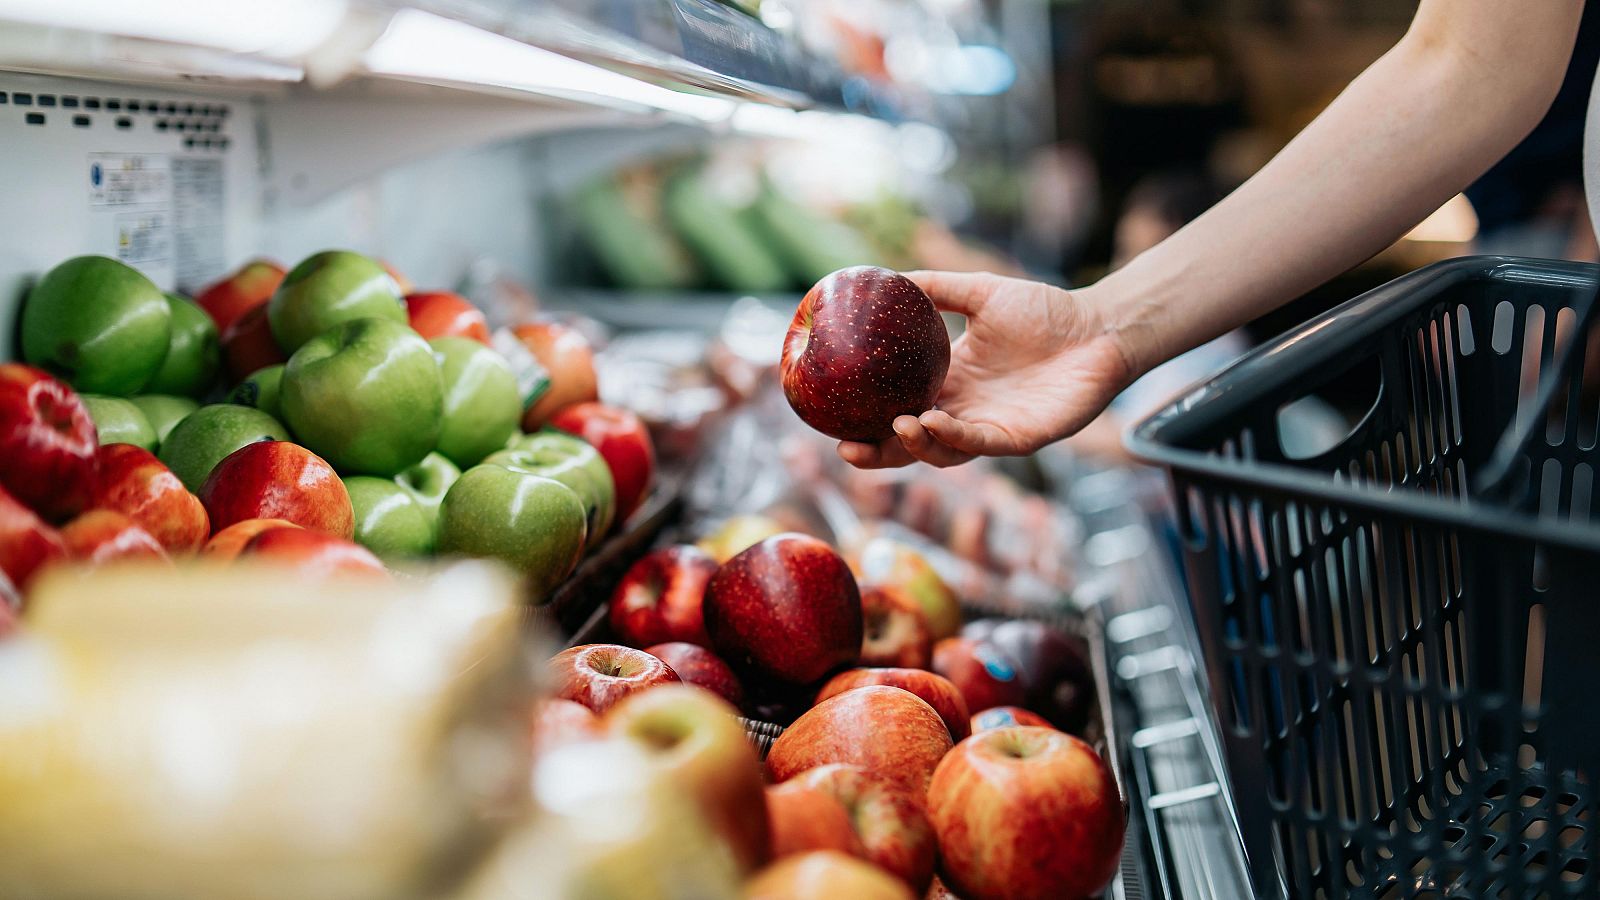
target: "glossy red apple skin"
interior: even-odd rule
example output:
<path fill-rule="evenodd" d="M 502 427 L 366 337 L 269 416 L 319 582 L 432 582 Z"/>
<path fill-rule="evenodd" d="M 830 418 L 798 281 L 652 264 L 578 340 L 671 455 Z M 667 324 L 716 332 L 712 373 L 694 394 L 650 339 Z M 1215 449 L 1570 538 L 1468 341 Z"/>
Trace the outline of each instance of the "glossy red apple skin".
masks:
<path fill-rule="evenodd" d="M 241 556 L 293 565 L 297 571 L 316 577 L 340 576 L 373 579 L 388 579 L 388 571 L 377 557 L 364 547 L 349 540 L 325 533 L 293 526 L 268 528 L 246 543 Z"/>
<path fill-rule="evenodd" d="M 35 574 L 48 564 L 65 559 L 68 553 L 67 545 L 58 531 L 9 494 L 4 488 L 0 488 L 0 570 L 17 592 L 26 592 Z"/>
<path fill-rule="evenodd" d="M 1047 719 L 1029 710 L 1015 706 L 1001 706 L 987 709 L 973 714 L 971 718 L 971 730 L 973 734 L 1009 727 L 1037 727 L 1056 728 Z"/>
<path fill-rule="evenodd" d="M 550 380 L 547 390 L 526 409 L 522 422 L 525 431 L 535 431 L 551 421 L 555 413 L 577 404 L 598 401 L 598 385 L 591 346 L 587 338 L 575 329 L 553 321 L 539 321 L 516 326 L 510 330 L 548 372 Z"/>
<path fill-rule="evenodd" d="M 792 684 L 808 684 L 858 660 L 863 632 L 860 598 L 854 580 L 845 562 L 829 545 L 815 538 L 791 533 L 764 539 L 721 565 L 706 589 L 704 605 L 705 624 L 714 649 L 739 672 Z"/>
<path fill-rule="evenodd" d="M 704 688 L 718 695 L 736 708 L 742 708 L 744 696 L 740 681 L 725 661 L 703 646 L 681 641 L 646 646 L 645 651 L 666 663 L 684 683 Z"/>
<path fill-rule="evenodd" d="M 220 344 L 226 368 L 234 382 L 240 381 L 257 371 L 268 366 L 284 363 L 288 360 L 272 334 L 267 314 L 267 304 L 261 304 L 242 314 L 221 332 Z"/>
<path fill-rule="evenodd" d="M 942 875 L 959 895 L 974 900 L 1078 900 L 1098 895 L 1117 870 L 1126 824 L 1117 788 L 1107 764 L 1083 741 L 1053 729 L 1016 727 L 984 732 L 966 740 L 947 756 L 935 772 L 927 797 L 930 818 L 938 835 Z"/>
<path fill-rule="evenodd" d="M 899 415 L 918 415 L 934 407 L 950 364 L 949 335 L 934 304 L 918 286 L 900 274 L 879 267 L 861 266 L 838 270 L 819 281 L 803 298 L 785 337 L 780 364 L 782 385 L 787 399 L 801 419 L 816 430 L 839 440 L 875 442 L 892 437 L 892 421 Z"/>
<path fill-rule="evenodd" d="M 169 553 L 189 553 L 199 550 L 210 534 L 209 517 L 203 504 L 155 455 L 144 449 L 130 444 L 110 444 L 98 448 L 96 456 L 99 474 L 93 502 L 94 507 L 123 513 L 155 537 Z"/>
<path fill-rule="evenodd" d="M 865 585 L 860 588 L 863 609 L 864 635 L 860 662 L 865 666 L 897 667 L 927 669 L 931 663 L 932 638 L 924 613 L 917 602 L 897 587 L 885 585 Z"/>
<path fill-rule="evenodd" d="M 717 563 L 704 551 L 694 545 L 673 545 L 651 551 L 635 562 L 624 575 L 611 596 L 608 613 L 610 626 L 622 643 L 639 646 L 671 642 L 686 642 L 709 647 L 710 639 L 705 630 L 702 605 L 706 587 L 718 568 Z"/>
<path fill-rule="evenodd" d="M 898 687 L 875 685 L 856 688 L 827 699 L 796 719 L 775 741 L 767 757 L 768 775 L 778 783 L 809 769 L 832 763 L 852 764 L 905 785 L 920 795 L 926 788 L 934 768 L 952 746 L 949 730 L 935 710 L 919 697 Z"/>
<path fill-rule="evenodd" d="M 263 260 L 254 260 L 244 265 L 240 269 L 206 288 L 195 297 L 196 303 L 210 315 L 216 324 L 219 333 L 226 332 L 229 326 L 241 316 L 268 301 L 286 275 L 286 270 L 274 262 Z"/>
<path fill-rule="evenodd" d="M 536 755 L 559 746 L 583 741 L 599 739 L 604 733 L 600 718 L 588 708 L 573 701 L 560 698 L 547 698 L 540 701 L 533 717 L 533 748 Z"/>
<path fill-rule="evenodd" d="M 585 644 L 563 650 L 549 661 L 547 667 L 557 697 L 574 701 L 600 715 L 629 695 L 662 684 L 680 683 L 681 679 L 666 663 L 642 650 L 614 644 Z"/>
<path fill-rule="evenodd" d="M 962 636 L 985 641 L 999 649 L 1017 664 L 1017 672 L 1025 693 L 1024 706 L 1042 715 L 1055 726 L 1070 733 L 1082 731 L 1094 700 L 1094 681 L 1086 644 L 1080 639 L 1044 622 L 1027 620 L 981 619 L 968 623 L 961 631 Z"/>
<path fill-rule="evenodd" d="M 405 298 L 411 328 L 428 340 L 448 336 L 460 336 L 490 345 L 490 334 L 484 313 L 460 295 L 445 291 L 408 293 Z"/>
<path fill-rule="evenodd" d="M 784 784 L 800 784 L 825 791 L 836 797 L 849 813 L 864 850 L 863 858 L 881 867 L 919 891 L 927 888 L 933 876 L 937 847 L 936 837 L 926 814 L 923 797 L 902 785 L 854 765 L 831 764 L 803 772 Z"/>
<path fill-rule="evenodd" d="M 773 858 L 816 850 L 837 850 L 859 858 L 866 858 L 866 850 L 844 805 L 831 793 L 821 788 L 809 786 L 799 778 L 766 788 L 766 799 Z"/>
<path fill-rule="evenodd" d="M 71 560 L 92 565 L 99 565 L 119 560 L 142 559 L 169 561 L 168 555 L 157 539 L 124 514 L 110 510 L 90 510 L 74 519 L 62 528 L 60 532 Z"/>
<path fill-rule="evenodd" d="M 233 560 L 241 554 L 250 541 L 263 532 L 276 528 L 299 528 L 300 526 L 282 519 L 252 519 L 235 523 L 217 530 L 201 549 L 201 555 L 212 561 L 221 562 Z"/>
<path fill-rule="evenodd" d="M 579 436 L 595 447 L 607 464 L 613 477 L 616 497 L 616 521 L 620 526 L 639 507 L 648 495 L 654 476 L 656 461 L 654 447 L 646 426 L 630 411 L 595 402 L 577 404 L 561 410 L 552 416 L 549 424 L 556 429 Z"/>
<path fill-rule="evenodd" d="M 970 713 L 961 693 L 949 680 L 932 672 L 909 668 L 857 668 L 840 673 L 825 683 L 817 695 L 816 702 L 820 703 L 845 691 L 868 685 L 886 685 L 907 690 L 924 700 L 937 712 L 948 728 L 953 742 L 958 742 L 970 735 Z"/>
<path fill-rule="evenodd" d="M 95 426 L 80 398 L 64 383 L 40 369 L 18 363 L 0 363 L 0 470 L 0 484 L 18 501 L 50 521 L 61 522 L 88 507 L 95 485 L 95 453 L 98 442 Z"/>
<path fill-rule="evenodd" d="M 283 519 L 307 529 L 348 539 L 354 535 L 354 511 L 347 489 L 333 468 L 325 460 L 303 447 L 288 441 L 257 441 L 235 450 L 215 466 L 198 492 L 215 528 L 219 530 L 248 519 Z"/>
<path fill-rule="evenodd" d="M 934 671 L 948 679 L 961 691 L 969 709 L 986 709 L 998 706 L 1025 706 L 1025 692 L 1014 660 L 990 643 L 964 637 L 956 637 L 939 641 L 934 647 L 932 667 Z"/>

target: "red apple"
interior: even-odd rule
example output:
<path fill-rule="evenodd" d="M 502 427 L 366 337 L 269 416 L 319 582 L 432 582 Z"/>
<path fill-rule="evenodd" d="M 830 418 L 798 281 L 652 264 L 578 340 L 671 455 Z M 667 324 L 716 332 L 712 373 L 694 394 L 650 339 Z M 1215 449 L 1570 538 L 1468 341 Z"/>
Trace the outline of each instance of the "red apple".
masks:
<path fill-rule="evenodd" d="M 568 648 L 548 661 L 547 668 L 555 687 L 555 696 L 575 701 L 598 713 L 603 713 L 629 694 L 664 684 L 681 682 L 679 676 L 663 661 L 641 650 L 614 644 L 587 644 Z"/>
<path fill-rule="evenodd" d="M 802 299 L 783 344 L 780 368 L 784 393 L 799 417 L 814 429 L 839 440 L 879 442 L 895 435 L 891 424 L 898 415 L 918 415 L 934 407 L 951 361 L 948 332 L 934 304 L 916 284 L 896 272 L 877 267 L 860 266 L 839 270 L 823 278 Z"/>
<path fill-rule="evenodd" d="M 1052 724 L 1042 716 L 1023 708 L 1015 706 L 1000 706 L 984 710 L 974 714 L 971 718 L 971 732 L 975 734 L 1002 728 L 1021 726 L 1055 728 Z"/>
<path fill-rule="evenodd" d="M 366 578 L 388 578 L 388 572 L 379 559 L 364 547 L 349 540 L 325 533 L 293 526 L 268 528 L 247 542 L 241 555 L 291 564 L 299 571 L 316 577 L 343 576 Z"/>
<path fill-rule="evenodd" d="M 286 362 L 286 357 L 272 334 L 267 314 L 268 305 L 263 303 L 240 315 L 221 334 L 221 347 L 226 367 L 235 382 L 240 381 L 262 368 Z"/>
<path fill-rule="evenodd" d="M 761 765 L 734 708 L 713 693 L 694 686 L 668 684 L 624 697 L 602 717 L 608 734 L 632 739 L 646 750 L 651 764 L 692 797 L 704 818 L 731 849 L 742 871 L 752 871 L 768 859 L 769 837 Z"/>
<path fill-rule="evenodd" d="M 151 534 L 169 553 L 195 552 L 205 543 L 210 532 L 209 517 L 203 504 L 153 453 L 131 444 L 110 444 L 97 449 L 99 476 L 93 502 L 95 507 L 123 513 Z"/>
<path fill-rule="evenodd" d="M 1098 895 L 1117 870 L 1126 822 L 1118 790 L 1108 766 L 1088 744 L 1067 734 L 1047 728 L 1015 727 L 979 733 L 956 747 L 937 768 L 928 792 L 928 810 L 939 841 L 943 876 L 958 893 L 973 900 L 1077 900 Z"/>
<path fill-rule="evenodd" d="M 915 900 L 913 893 L 901 882 L 874 865 L 836 850 L 817 850 L 784 857 L 767 867 L 744 886 L 743 900 L 872 900 Z"/>
<path fill-rule="evenodd" d="M 297 524 L 281 519 L 252 519 L 235 523 L 217 531 L 203 547 L 201 551 L 203 556 L 219 562 L 228 561 L 237 557 L 251 540 L 264 531 L 277 528 L 300 528 Z"/>
<path fill-rule="evenodd" d="M 26 592 L 35 573 L 49 563 L 67 557 L 67 546 L 58 532 L 8 493 L 4 488 L 0 488 L 0 570 L 18 593 Z"/>
<path fill-rule="evenodd" d="M 766 788 L 766 799 L 773 858 L 815 850 L 837 850 L 859 858 L 866 858 L 866 850 L 848 812 L 840 800 L 830 792 L 804 784 L 799 778 Z"/>
<path fill-rule="evenodd" d="M 903 785 L 854 765 L 830 764 L 798 774 L 784 785 L 798 784 L 825 791 L 836 797 L 848 813 L 864 848 L 863 858 L 894 874 L 916 890 L 925 889 L 932 878 L 936 853 L 936 840 L 920 794 L 912 792 Z"/>
<path fill-rule="evenodd" d="M 849 763 L 900 782 L 919 792 L 925 790 L 934 768 L 952 745 L 949 730 L 935 710 L 915 694 L 897 687 L 874 685 L 850 690 L 821 702 L 798 718 L 776 739 L 767 756 L 767 770 L 773 781 L 783 781 L 803 771 L 831 763 Z"/>
<path fill-rule="evenodd" d="M 466 337 L 488 345 L 491 341 L 485 314 L 460 295 L 445 291 L 409 293 L 405 297 L 409 321 L 412 328 L 427 340 L 447 336 Z"/>
<path fill-rule="evenodd" d="M 286 270 L 272 261 L 254 260 L 244 265 L 237 271 L 206 288 L 196 296 L 195 301 L 214 319 L 219 333 L 223 333 L 241 316 L 268 301 L 286 275 Z"/>
<path fill-rule="evenodd" d="M 933 647 L 933 670 L 953 682 L 961 692 L 970 709 L 985 709 L 997 706 L 1024 705 L 1025 694 L 1014 660 L 990 643 L 962 637 L 941 640 Z"/>
<path fill-rule="evenodd" d="M 4 596 L 15 590 L 3 573 L 0 573 L 0 638 L 3 638 L 15 632 L 18 626 L 17 614 L 12 602 L 20 602 L 20 598 L 14 601 Z"/>
<path fill-rule="evenodd" d="M 887 685 L 909 691 L 922 699 L 934 709 L 947 726 L 953 742 L 959 742 L 969 735 L 969 709 L 957 687 L 942 676 L 923 670 L 908 668 L 858 668 L 841 673 L 828 681 L 819 692 L 815 701 L 819 703 L 852 689 L 868 685 Z"/>
<path fill-rule="evenodd" d="M 932 641 L 925 615 L 917 602 L 898 588 L 886 585 L 862 586 L 860 591 L 863 609 L 864 635 L 860 661 L 864 665 L 926 669 L 930 665 Z"/>
<path fill-rule="evenodd" d="M 743 693 L 740 683 L 732 669 L 719 657 L 704 647 L 696 644 L 679 641 L 653 645 L 645 648 L 646 652 L 660 659 L 676 672 L 682 682 L 706 689 L 720 696 L 735 707 L 742 707 Z"/>
<path fill-rule="evenodd" d="M 510 330 L 549 373 L 549 387 L 526 410 L 522 419 L 524 431 L 535 431 L 550 421 L 555 413 L 573 405 L 598 401 L 598 386 L 592 350 L 588 340 L 578 331 L 556 322 L 543 321 L 518 325 Z"/>
<path fill-rule="evenodd" d="M 708 646 L 710 641 L 704 626 L 702 603 L 707 584 L 717 570 L 717 563 L 701 549 L 692 545 L 675 545 L 654 550 L 640 558 L 626 572 L 611 596 L 609 608 L 609 624 L 622 642 L 636 646 L 670 642 L 686 642 Z"/>
<path fill-rule="evenodd" d="M 53 522 L 69 518 L 89 505 L 95 485 L 95 452 L 98 442 L 95 426 L 80 398 L 64 383 L 41 370 L 14 362 L 0 364 L 0 483 L 17 500 Z"/>
<path fill-rule="evenodd" d="M 940 877 L 936 874 L 931 883 L 928 890 L 924 896 L 924 900 L 963 900 L 953 893 Z"/>
<path fill-rule="evenodd" d="M 84 513 L 65 525 L 60 532 L 70 559 L 94 565 L 125 559 L 149 559 L 169 561 L 163 546 L 148 532 L 123 513 L 97 509 Z"/>
<path fill-rule="evenodd" d="M 536 755 L 562 745 L 600 738 L 604 733 L 600 718 L 586 707 L 573 701 L 559 698 L 547 698 L 540 701 L 533 717 L 533 747 Z"/>
<path fill-rule="evenodd" d="M 715 650 L 738 670 L 790 684 L 809 684 L 838 668 L 852 664 L 859 656 L 863 629 L 859 594 L 847 565 L 829 545 L 817 539 L 797 534 L 783 534 L 762 541 L 720 566 L 707 588 L 704 604 L 705 624 Z"/>
<path fill-rule="evenodd" d="M 557 429 L 579 436 L 595 447 L 607 464 L 613 477 L 616 496 L 616 523 L 624 523 L 648 495 L 655 469 L 655 453 L 647 428 L 632 412 L 598 403 L 581 403 L 562 410 L 551 418 L 550 424 Z"/>
<path fill-rule="evenodd" d="M 915 549 L 895 539 L 880 536 L 868 540 L 850 560 L 861 584 L 895 586 L 918 603 L 924 614 L 932 639 L 936 641 L 956 635 L 961 627 L 962 617 L 958 598 L 924 556 Z M 923 485 L 919 482 L 914 482 L 907 491 Z"/>
<path fill-rule="evenodd" d="M 967 624 L 962 630 L 962 636 L 985 641 L 998 649 L 1014 662 L 1025 693 L 1024 706 L 1041 714 L 1062 730 L 1072 733 L 1082 730 L 1094 700 L 1094 683 L 1086 644 L 1079 638 L 1043 622 L 1028 620 L 982 619 Z"/>
<path fill-rule="evenodd" d="M 328 463 L 308 449 L 287 441 L 256 441 L 234 451 L 215 466 L 198 493 L 217 530 L 249 519 L 283 519 L 307 529 L 350 539 L 354 532 L 354 508 L 343 482 Z"/>
<path fill-rule="evenodd" d="M 378 259 L 378 262 L 395 283 L 397 291 L 403 296 L 414 292 L 414 286 L 410 279 L 403 274 L 394 266 L 386 260 Z"/>

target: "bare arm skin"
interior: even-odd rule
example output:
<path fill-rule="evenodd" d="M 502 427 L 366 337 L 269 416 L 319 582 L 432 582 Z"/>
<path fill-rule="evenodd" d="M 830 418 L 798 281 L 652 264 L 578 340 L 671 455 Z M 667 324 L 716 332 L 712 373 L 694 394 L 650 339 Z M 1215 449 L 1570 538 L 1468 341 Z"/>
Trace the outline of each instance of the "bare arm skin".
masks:
<path fill-rule="evenodd" d="M 896 419 L 896 437 L 877 445 L 841 443 L 842 458 L 860 467 L 896 466 L 919 460 L 936 465 L 956 465 L 979 455 L 1023 455 L 1082 429 L 1125 386 L 1156 365 L 1250 321 L 1378 253 L 1475 179 L 1525 137 L 1544 115 L 1561 84 L 1576 34 L 1583 0 L 1423 0 L 1409 31 L 1259 173 L 1199 219 L 1095 285 L 1070 293 L 1038 283 L 983 274 L 909 273 L 942 308 L 968 316 L 968 331 L 954 344 L 951 370 L 936 410 Z"/>

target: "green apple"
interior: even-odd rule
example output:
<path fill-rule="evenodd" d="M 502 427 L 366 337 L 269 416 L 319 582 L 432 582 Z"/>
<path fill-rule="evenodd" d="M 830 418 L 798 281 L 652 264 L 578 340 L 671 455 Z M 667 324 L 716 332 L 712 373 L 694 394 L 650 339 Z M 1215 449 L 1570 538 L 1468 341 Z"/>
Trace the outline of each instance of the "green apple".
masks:
<path fill-rule="evenodd" d="M 116 260 L 98 256 L 84 256 L 67 260 L 45 274 L 29 293 L 21 314 L 21 342 L 24 361 L 57 375 L 81 392 L 128 396 L 142 390 L 156 374 L 167 354 L 171 327 L 171 310 L 161 290 L 140 272 Z"/>
<path fill-rule="evenodd" d="M 592 548 L 603 540 L 611 527 L 615 511 L 615 488 L 609 468 L 596 449 L 580 438 L 560 432 L 546 431 L 514 438 L 510 449 L 502 450 L 490 455 L 484 461 L 551 478 L 566 484 L 584 501 L 588 536 L 587 545 Z"/>
<path fill-rule="evenodd" d="M 170 311 L 170 335 L 167 353 L 155 376 L 142 388 L 147 393 L 198 396 L 211 387 L 220 366 L 220 346 L 217 328 L 212 317 L 189 299 L 174 293 L 167 293 L 165 297 Z"/>
<path fill-rule="evenodd" d="M 435 513 L 425 510 L 407 490 L 391 480 L 370 476 L 351 476 L 343 479 L 354 510 L 354 540 L 385 559 L 421 557 L 431 553 L 434 545 Z"/>
<path fill-rule="evenodd" d="M 434 448 L 440 429 L 444 390 L 439 367 L 427 342 L 405 324 L 377 318 L 362 318 L 339 325 L 305 343 L 289 360 L 282 378 L 280 401 L 286 422 L 303 444 L 343 473 L 391 477 L 422 460 Z"/>
<path fill-rule="evenodd" d="M 288 432 L 276 419 L 258 410 L 230 404 L 216 404 L 201 407 L 178 423 L 163 442 L 158 457 L 193 492 L 198 492 L 213 469 L 221 460 L 245 445 L 262 440 L 290 440 Z"/>
<path fill-rule="evenodd" d="M 502 560 L 527 578 L 534 600 L 542 600 L 573 571 L 582 555 L 586 536 L 586 512 L 582 500 L 567 486 L 556 480 L 495 464 L 481 464 L 464 472 L 447 493 L 440 509 L 437 550 L 442 555 L 461 555 Z"/>
<path fill-rule="evenodd" d="M 515 376 L 505 358 L 479 341 L 458 336 L 445 336 L 429 341 L 441 370 L 444 387 L 443 421 L 436 449 L 461 467 L 470 467 L 506 444 L 507 439 L 517 432 L 524 407 Z"/>
<path fill-rule="evenodd" d="M 307 257 L 286 275 L 269 302 L 267 314 L 272 335 L 286 354 L 292 354 L 310 340 L 342 323 L 365 318 L 378 318 L 404 325 L 408 322 L 408 314 L 398 286 L 391 275 L 377 262 L 363 255 L 348 251 L 325 251 Z"/>
<path fill-rule="evenodd" d="M 154 430 L 158 446 L 165 441 L 172 429 L 184 418 L 199 408 L 197 402 L 187 397 L 153 394 L 132 397 L 129 401 L 141 410 Z"/>
<path fill-rule="evenodd" d="M 156 432 L 142 411 L 133 403 L 123 398 L 83 393 L 80 397 L 95 425 L 100 444 L 132 444 L 154 452 L 158 441 Z"/>
<path fill-rule="evenodd" d="M 395 476 L 395 482 L 413 496 L 429 514 L 431 518 L 436 518 L 444 496 L 462 473 L 456 465 L 437 452 L 430 452 L 422 461 Z"/>
<path fill-rule="evenodd" d="M 281 384 L 286 365 L 276 364 L 259 369 L 247 377 L 232 389 L 226 398 L 226 402 L 258 409 L 281 420 L 283 417 L 281 403 Z"/>

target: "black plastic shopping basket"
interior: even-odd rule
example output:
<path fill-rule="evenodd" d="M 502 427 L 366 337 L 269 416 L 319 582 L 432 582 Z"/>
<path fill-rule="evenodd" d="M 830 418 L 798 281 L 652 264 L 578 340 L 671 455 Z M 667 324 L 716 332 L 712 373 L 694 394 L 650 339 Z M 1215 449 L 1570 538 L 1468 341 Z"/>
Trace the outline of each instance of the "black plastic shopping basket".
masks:
<path fill-rule="evenodd" d="M 1591 327 L 1599 268 L 1564 263 L 1480 257 L 1435 264 L 1349 302 L 1253 353 L 1141 424 L 1129 439 L 1134 453 L 1170 470 L 1191 595 L 1226 752 L 1233 798 L 1258 895 L 1297 897 L 1597 897 L 1596 782 L 1600 774 L 1600 326 Z M 1309 458 L 1290 458 L 1278 433 L 1283 407 L 1374 372 L 1379 386 L 1372 406 L 1341 442 Z"/>

